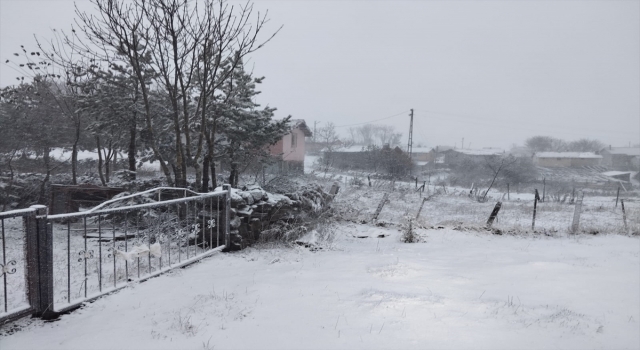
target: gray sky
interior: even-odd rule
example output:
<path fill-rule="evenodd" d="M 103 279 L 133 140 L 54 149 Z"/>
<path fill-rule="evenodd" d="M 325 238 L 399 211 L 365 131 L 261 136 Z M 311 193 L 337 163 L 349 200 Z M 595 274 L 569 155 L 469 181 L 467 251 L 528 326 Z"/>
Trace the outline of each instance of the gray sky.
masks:
<path fill-rule="evenodd" d="M 587 137 L 617 146 L 640 143 L 640 1 L 276 1 L 258 0 L 255 7 L 260 10 L 269 9 L 271 21 L 267 29 L 274 30 L 282 24 L 284 28 L 267 46 L 252 56 L 250 63 L 255 73 L 266 77 L 258 102 L 277 107 L 279 116 L 289 115 L 307 120 L 308 124 L 333 122 L 338 126 L 362 123 L 401 114 L 378 122 L 396 126 L 406 140 L 409 124 L 408 109 L 414 108 L 414 143 L 459 145 L 464 137 L 465 147 L 508 147 L 534 135 L 547 135 L 570 140 Z M 14 84 L 17 74 L 3 63 L 24 44 L 28 49 L 36 46 L 32 36 L 51 38 L 50 28 L 68 28 L 73 19 L 73 0 L 0 0 L 0 86 Z M 77 1 L 80 7 L 90 9 L 89 1 Z"/>

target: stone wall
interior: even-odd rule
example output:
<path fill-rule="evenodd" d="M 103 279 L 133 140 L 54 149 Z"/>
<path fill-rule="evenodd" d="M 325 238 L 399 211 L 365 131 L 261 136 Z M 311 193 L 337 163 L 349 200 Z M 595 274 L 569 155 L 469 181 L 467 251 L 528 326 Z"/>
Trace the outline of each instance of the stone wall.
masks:
<path fill-rule="evenodd" d="M 311 184 L 302 187 L 297 191 L 292 193 L 278 194 L 268 193 L 257 185 L 247 186 L 240 190 L 232 189 L 230 222 L 231 230 L 231 244 L 227 249 L 231 251 L 242 249 L 258 241 L 264 233 L 275 234 L 277 229 L 295 224 L 299 224 L 316 217 L 329 208 L 330 203 L 333 196 L 326 192 L 318 184 Z"/>

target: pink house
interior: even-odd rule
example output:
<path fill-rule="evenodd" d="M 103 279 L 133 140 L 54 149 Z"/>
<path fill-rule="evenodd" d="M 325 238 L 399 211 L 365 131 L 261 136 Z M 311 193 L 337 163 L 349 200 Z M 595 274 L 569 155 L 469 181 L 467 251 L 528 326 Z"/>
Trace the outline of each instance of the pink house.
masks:
<path fill-rule="evenodd" d="M 289 121 L 290 128 L 290 132 L 274 145 L 270 146 L 269 150 L 271 155 L 280 159 L 278 167 L 280 171 L 289 172 L 304 172 L 305 142 L 305 137 L 311 137 L 312 133 L 303 119 L 293 119 Z"/>

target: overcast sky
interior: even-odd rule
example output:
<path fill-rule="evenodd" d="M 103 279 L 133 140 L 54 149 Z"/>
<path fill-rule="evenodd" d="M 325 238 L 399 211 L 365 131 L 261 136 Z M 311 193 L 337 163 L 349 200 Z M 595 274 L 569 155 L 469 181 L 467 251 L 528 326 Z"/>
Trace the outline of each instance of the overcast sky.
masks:
<path fill-rule="evenodd" d="M 395 126 L 406 141 L 409 125 L 409 109 L 414 108 L 414 144 L 460 146 L 463 137 L 466 148 L 508 147 L 534 135 L 547 135 L 565 139 L 594 138 L 615 146 L 640 143 L 640 1 L 272 1 L 258 0 L 255 8 L 269 11 L 271 20 L 267 29 L 272 31 L 284 24 L 282 31 L 265 47 L 251 57 L 250 64 L 256 75 L 266 76 L 258 102 L 279 108 L 278 115 L 304 119 L 313 127 L 314 120 L 321 126 L 332 121 L 344 134 L 349 125 L 387 118 L 379 122 Z M 23 46 L 35 47 L 34 34 L 43 39 L 51 38 L 50 28 L 69 28 L 74 18 L 73 0 L 0 0 L 0 86 L 14 84 L 17 73 L 3 63 Z M 91 11 L 89 1 L 77 1 L 79 7 Z"/>

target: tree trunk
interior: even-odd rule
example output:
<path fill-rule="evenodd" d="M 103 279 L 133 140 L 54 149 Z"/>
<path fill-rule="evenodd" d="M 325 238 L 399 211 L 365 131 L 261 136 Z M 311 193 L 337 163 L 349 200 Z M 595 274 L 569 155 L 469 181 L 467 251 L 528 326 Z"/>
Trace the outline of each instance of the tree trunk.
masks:
<path fill-rule="evenodd" d="M 184 152 L 182 138 L 182 133 L 180 129 L 180 122 L 177 107 L 174 102 L 174 111 L 173 116 L 175 140 L 176 154 L 176 163 L 174 167 L 175 185 L 178 187 L 186 187 L 186 164 L 184 156 Z"/>
<path fill-rule="evenodd" d="M 109 142 L 109 147 L 108 145 L 107 151 L 105 155 L 105 179 L 106 183 L 110 183 L 110 168 L 111 162 L 113 155 L 113 151 L 111 147 L 111 142 Z"/>
<path fill-rule="evenodd" d="M 193 163 L 195 174 L 195 187 L 196 189 L 201 188 L 202 170 L 202 164 L 200 164 L 201 160 L 199 159 L 194 159 L 194 163 Z"/>
<path fill-rule="evenodd" d="M 213 157 L 212 156 L 209 162 L 210 162 L 211 173 L 212 187 L 214 190 L 218 187 L 217 184 L 217 175 L 216 171 L 215 162 L 213 159 Z"/>
<path fill-rule="evenodd" d="M 237 163 L 233 162 L 232 161 L 231 166 L 229 178 L 229 183 L 233 188 L 237 188 Z"/>
<path fill-rule="evenodd" d="M 79 121 L 76 121 L 75 126 L 75 137 L 74 142 L 72 148 L 72 157 L 71 161 L 72 165 L 72 184 L 76 185 L 77 183 L 77 161 L 78 145 L 80 138 L 81 129 L 81 125 Z"/>
<path fill-rule="evenodd" d="M 77 184 L 77 156 L 78 152 L 77 145 L 78 141 L 77 138 L 72 147 L 72 155 L 71 159 L 72 167 L 72 184 L 75 185 Z"/>
<path fill-rule="evenodd" d="M 103 163 L 102 150 L 99 136 L 95 136 L 97 146 L 98 158 L 98 171 L 101 182 L 103 186 L 106 186 L 106 184 L 103 171 Z"/>
<path fill-rule="evenodd" d="M 234 176 L 234 187 L 236 188 L 238 187 L 239 179 L 239 172 L 236 168 Z"/>
<path fill-rule="evenodd" d="M 49 181 L 51 172 L 50 161 L 50 148 L 46 147 L 45 147 L 43 151 L 43 159 L 46 170 L 46 175 L 42 183 L 40 191 L 40 195 L 38 201 L 39 204 L 47 205 L 46 190 L 46 186 Z"/>
<path fill-rule="evenodd" d="M 205 140 L 207 145 L 208 151 L 206 156 L 208 159 L 208 163 L 210 167 L 211 178 L 212 182 L 212 187 L 214 191 L 217 186 L 217 175 L 215 166 L 214 155 L 214 150 L 215 134 L 217 126 L 215 118 L 210 133 L 206 133 L 206 136 Z"/>
<path fill-rule="evenodd" d="M 130 131 L 130 138 L 128 148 L 128 170 L 132 172 L 129 176 L 129 179 L 136 180 L 136 157 L 135 159 L 136 153 L 136 136 L 137 132 L 136 123 L 135 117 L 134 117 L 131 124 Z"/>
<path fill-rule="evenodd" d="M 204 156 L 202 170 L 201 192 L 204 193 L 208 192 L 209 174 L 209 157 L 208 153 Z"/>

